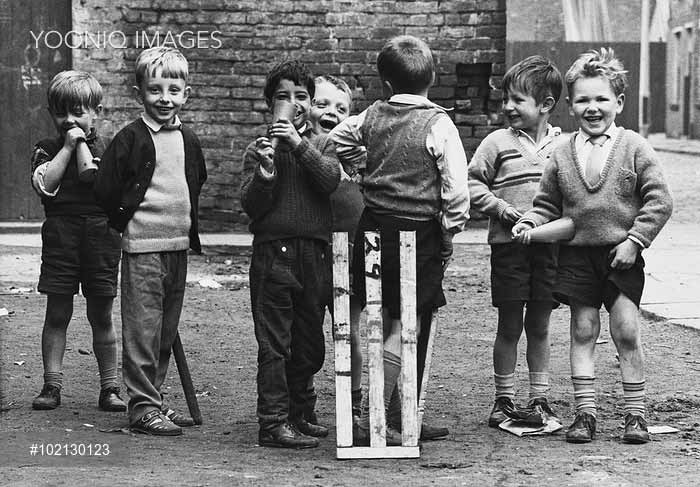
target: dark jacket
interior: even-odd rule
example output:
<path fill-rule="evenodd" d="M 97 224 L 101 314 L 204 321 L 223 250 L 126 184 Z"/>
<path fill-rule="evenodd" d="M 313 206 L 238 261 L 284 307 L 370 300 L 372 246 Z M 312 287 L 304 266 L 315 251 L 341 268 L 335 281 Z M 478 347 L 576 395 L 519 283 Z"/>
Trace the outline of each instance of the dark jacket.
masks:
<path fill-rule="evenodd" d="M 97 201 L 107 214 L 111 226 L 122 233 L 142 201 L 151 181 L 155 166 L 156 157 L 154 145 L 147 124 L 140 118 L 124 128 L 116 135 L 103 154 L 95 182 L 95 196 Z M 198 231 L 198 200 L 201 188 L 207 177 L 206 167 L 198 138 L 184 123 L 181 127 L 184 142 L 185 156 L 185 173 L 189 191 L 191 210 L 190 247 L 197 252 L 202 252 Z"/>

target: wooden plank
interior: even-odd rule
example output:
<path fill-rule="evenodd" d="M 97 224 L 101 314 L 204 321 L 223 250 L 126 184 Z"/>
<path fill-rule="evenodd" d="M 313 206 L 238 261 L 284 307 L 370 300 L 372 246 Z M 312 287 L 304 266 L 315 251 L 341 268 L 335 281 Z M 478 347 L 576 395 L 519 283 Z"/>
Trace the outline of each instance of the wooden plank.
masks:
<path fill-rule="evenodd" d="M 341 460 L 350 459 L 370 459 L 399 458 L 420 458 L 420 446 L 386 446 L 384 447 L 363 447 L 341 448 L 336 448 L 336 457 Z"/>
<path fill-rule="evenodd" d="M 416 237 L 415 232 L 402 232 L 400 234 L 400 279 L 401 313 L 402 328 L 401 333 L 401 379 L 400 384 L 401 394 L 402 426 L 402 446 L 417 446 L 419 437 L 417 415 L 417 315 L 416 292 Z"/>
<path fill-rule="evenodd" d="M 348 234 L 343 232 L 334 232 L 333 237 L 333 302 L 334 312 L 333 329 L 335 364 L 336 406 L 336 421 L 337 447 L 351 447 L 353 443 L 352 426 L 351 381 L 351 358 L 349 293 Z"/>
<path fill-rule="evenodd" d="M 380 252 L 380 235 L 375 232 L 366 232 L 364 236 L 365 254 L 366 303 L 368 334 L 369 403 L 370 423 L 370 446 L 374 448 L 386 447 L 386 433 L 384 395 L 383 329 L 382 318 L 381 275 Z"/>
<path fill-rule="evenodd" d="M 433 310 L 426 352 L 425 361 L 418 402 L 418 416 L 417 420 L 419 432 L 422 430 L 422 421 L 424 413 L 425 401 L 430 369 L 431 365 L 433 348 L 438 325 L 438 310 Z"/>

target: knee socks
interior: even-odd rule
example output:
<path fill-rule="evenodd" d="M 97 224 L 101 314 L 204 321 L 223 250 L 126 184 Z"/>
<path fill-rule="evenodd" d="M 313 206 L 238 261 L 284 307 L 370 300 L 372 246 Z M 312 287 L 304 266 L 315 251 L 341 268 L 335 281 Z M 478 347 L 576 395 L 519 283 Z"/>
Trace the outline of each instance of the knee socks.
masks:
<path fill-rule="evenodd" d="M 496 398 L 502 397 L 506 397 L 514 401 L 515 393 L 515 373 L 501 375 L 494 373 L 494 379 L 496 392 L 495 395 Z"/>
<path fill-rule="evenodd" d="M 575 408 L 576 413 L 585 412 L 590 414 L 596 418 L 596 406 L 594 377 L 588 377 L 572 376 L 572 381 L 574 390 Z"/>
<path fill-rule="evenodd" d="M 645 397 L 645 381 L 637 382 L 623 382 L 624 408 L 625 415 L 630 413 L 644 417 L 645 415 L 645 405 L 644 401 Z"/>
<path fill-rule="evenodd" d="M 549 374 L 546 372 L 529 372 L 530 388 L 529 399 L 542 398 L 546 398 L 549 387 Z"/>
<path fill-rule="evenodd" d="M 51 385 L 59 389 L 63 388 L 62 387 L 63 372 L 44 372 L 44 384 Z"/>
<path fill-rule="evenodd" d="M 102 390 L 109 387 L 118 387 L 117 374 L 117 352 L 116 343 L 94 343 L 93 348 L 98 364 L 99 374 L 100 372 L 100 386 Z"/>

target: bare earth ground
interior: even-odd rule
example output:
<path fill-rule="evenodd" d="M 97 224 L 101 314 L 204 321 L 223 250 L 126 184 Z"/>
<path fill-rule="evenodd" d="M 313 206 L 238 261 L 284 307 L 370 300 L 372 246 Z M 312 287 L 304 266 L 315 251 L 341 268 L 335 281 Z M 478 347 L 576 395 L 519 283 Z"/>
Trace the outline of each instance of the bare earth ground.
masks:
<path fill-rule="evenodd" d="M 642 318 L 646 358 L 649 424 L 678 427 L 680 433 L 654 436 L 650 444 L 639 446 L 621 444 L 622 396 L 619 369 L 606 325 L 600 337 L 608 341 L 598 346 L 596 367 L 599 408 L 599 432 L 596 441 L 587 445 L 566 444 L 562 433 L 548 437 L 522 438 L 487 427 L 486 420 L 493 398 L 491 349 L 495 331 L 496 312 L 490 305 L 488 249 L 487 245 L 459 245 L 445 284 L 449 304 L 441 313 L 426 407 L 428 421 L 450 427 L 451 435 L 444 441 L 424 443 L 420 460 L 336 461 L 334 429 L 317 450 L 293 451 L 257 447 L 255 404 L 256 345 L 253 334 L 247 283 L 248 248 L 208 248 L 206 256 L 191 256 L 190 274 L 208 276 L 226 283 L 222 289 L 206 289 L 195 283 L 188 286 L 180 330 L 204 418 L 204 425 L 187 429 L 181 438 L 162 438 L 99 431 L 124 425 L 125 415 L 97 411 L 98 377 L 82 298 L 77 296 L 75 317 L 69 328 L 64 367 L 63 403 L 56 411 L 32 411 L 31 402 L 42 384 L 40 340 L 45 298 L 34 293 L 10 294 L 7 283 L 0 282 L 0 305 L 12 313 L 0 319 L 0 485 L 320 485 L 513 485 L 698 486 L 700 475 L 700 333 L 659 320 Z M 566 427 L 571 422 L 573 401 L 568 362 L 568 307 L 554 311 L 551 326 L 551 399 Z M 676 199 L 675 223 L 696 225 L 700 216 L 693 181 L 697 182 L 698 162 L 690 156 L 667 155 L 667 168 Z M 53 457 L 29 456 L 32 443 L 108 443 L 111 455 L 107 457 Z M 327 319 L 327 364 L 317 379 L 320 419 L 329 426 L 334 424 L 334 392 L 330 323 Z M 166 388 L 168 403 L 183 411 L 187 410 L 175 366 L 172 362 Z M 522 343 L 517 372 L 519 401 L 526 401 L 527 371 Z M 120 333 L 119 310 L 117 299 L 114 318 Z M 4 247 L 2 253 L 18 250 Z"/>

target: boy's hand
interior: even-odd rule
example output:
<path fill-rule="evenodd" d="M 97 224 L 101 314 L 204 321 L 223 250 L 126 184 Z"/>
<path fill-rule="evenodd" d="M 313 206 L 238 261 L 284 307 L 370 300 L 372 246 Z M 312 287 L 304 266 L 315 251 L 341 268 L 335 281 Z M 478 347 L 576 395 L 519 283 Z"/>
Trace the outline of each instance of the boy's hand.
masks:
<path fill-rule="evenodd" d="M 274 172 L 274 150 L 272 147 L 271 141 L 266 137 L 258 137 L 255 142 L 255 152 L 259 158 L 261 167 L 269 173 Z"/>
<path fill-rule="evenodd" d="M 64 146 L 71 151 L 73 151 L 79 142 L 86 140 L 86 136 L 83 130 L 79 127 L 75 126 L 76 127 L 71 128 L 66 132 L 64 142 Z"/>
<path fill-rule="evenodd" d="M 268 136 L 271 138 L 277 138 L 280 142 L 284 142 L 292 149 L 294 149 L 300 145 L 302 140 L 297 130 L 291 121 L 281 119 L 271 125 L 268 130 Z"/>
<path fill-rule="evenodd" d="M 611 259 L 610 266 L 613 269 L 625 270 L 631 268 L 635 262 L 640 249 L 638 245 L 629 239 L 625 239 L 625 240 L 613 248 L 609 253 L 609 258 Z"/>
<path fill-rule="evenodd" d="M 451 260 L 453 253 L 453 242 L 454 234 L 443 230 L 442 234 L 441 247 L 441 259 L 443 274 L 446 270 Z"/>
<path fill-rule="evenodd" d="M 500 219 L 505 223 L 510 224 L 514 224 L 522 217 L 522 213 L 518 211 L 514 206 L 508 206 L 502 213 Z"/>
<path fill-rule="evenodd" d="M 518 241 L 520 243 L 525 245 L 529 244 L 529 231 L 533 228 L 531 224 L 526 222 L 522 222 L 514 225 L 511 231 L 511 236 L 512 240 Z"/>

